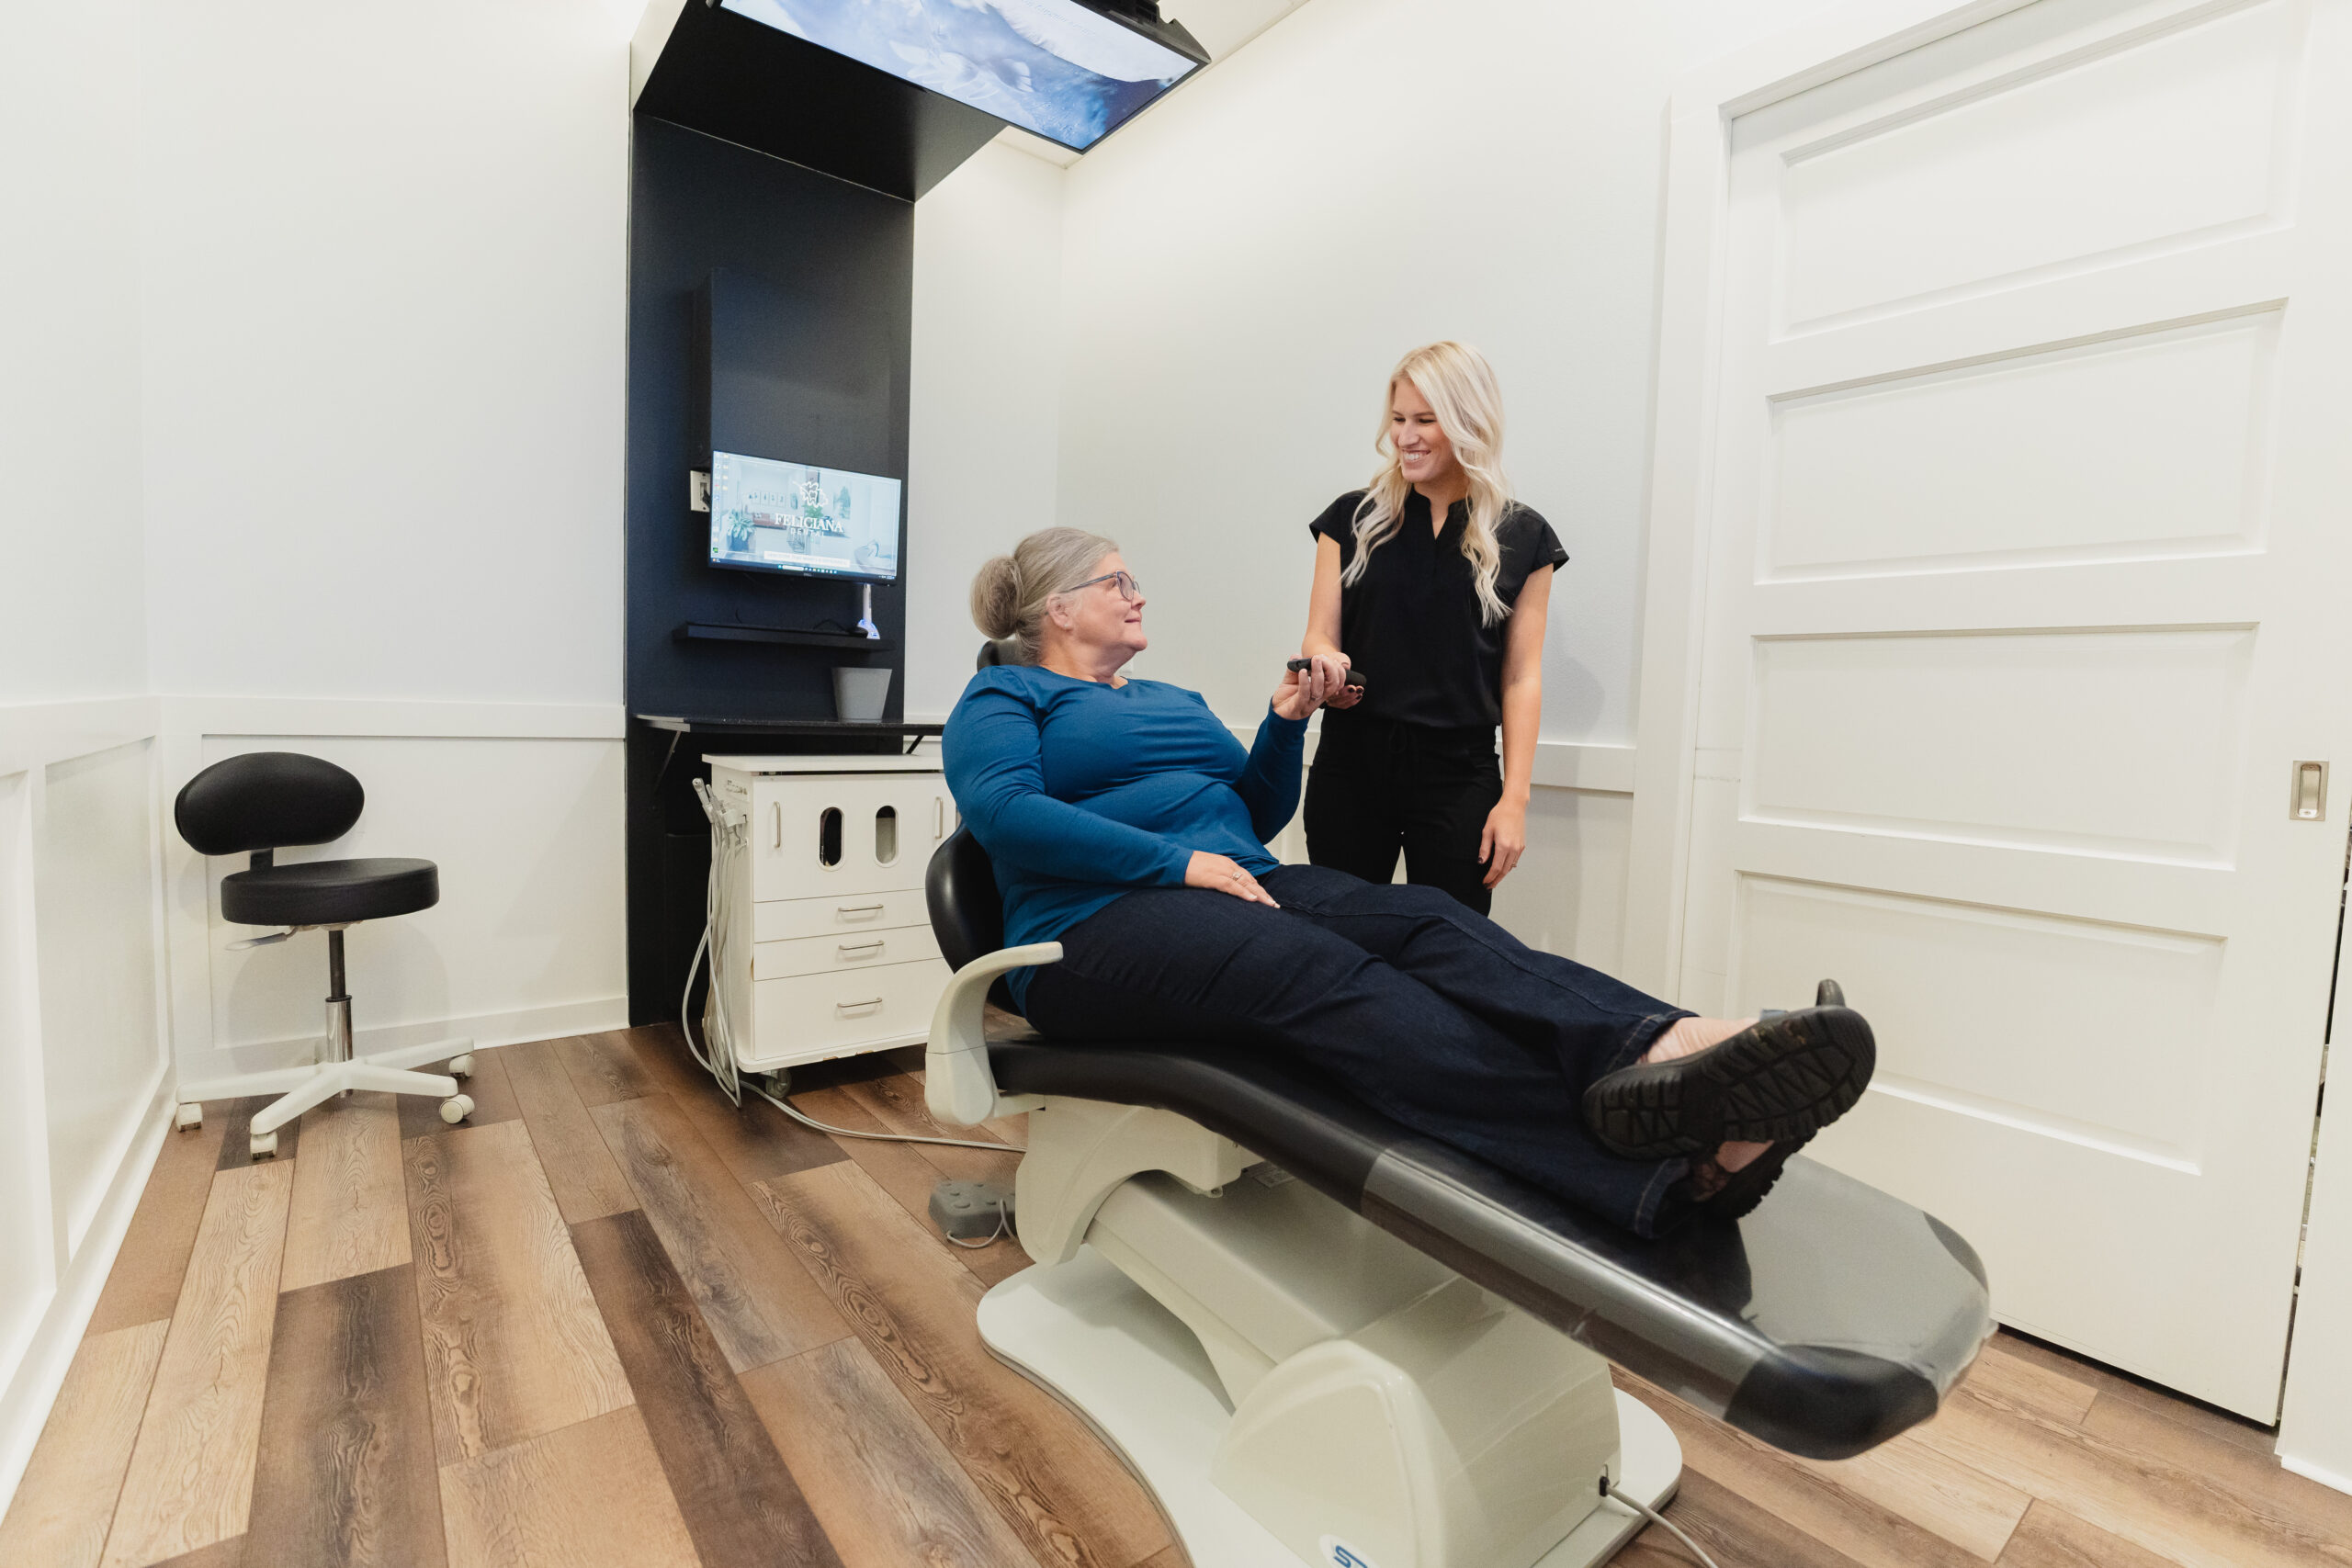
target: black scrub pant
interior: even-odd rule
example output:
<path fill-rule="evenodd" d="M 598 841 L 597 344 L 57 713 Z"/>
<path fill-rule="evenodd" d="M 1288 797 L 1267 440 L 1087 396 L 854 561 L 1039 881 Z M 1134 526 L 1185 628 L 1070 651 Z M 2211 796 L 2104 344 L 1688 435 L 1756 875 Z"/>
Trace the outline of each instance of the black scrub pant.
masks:
<path fill-rule="evenodd" d="M 1376 883 L 1391 881 L 1401 849 L 1409 884 L 1441 888 L 1481 916 L 1491 911 L 1492 892 L 1485 886 L 1480 841 L 1487 816 L 1501 797 L 1501 774 L 1492 729 L 1445 730 L 1358 716 L 1341 721 L 1328 714 L 1305 796 L 1305 823 L 1310 862 Z"/>
<path fill-rule="evenodd" d="M 1594 1078 L 1637 1060 L 1682 1011 L 1569 960 L 1533 950 L 1437 889 L 1374 884 L 1323 867 L 1283 865 L 1259 878 L 1279 909 L 1208 889 L 1155 888 L 1129 892 L 1059 935 L 1064 959 L 1034 970 L 1024 1001 L 1027 1019 L 1050 1038 L 1249 1046 L 1288 1056 L 1328 1075 L 1399 1123 L 1464 1150 L 1640 1235 L 1654 1235 L 1679 1217 L 1669 1190 L 1688 1168 L 1684 1159 L 1629 1161 L 1601 1149 L 1582 1123 L 1580 1098 Z"/>

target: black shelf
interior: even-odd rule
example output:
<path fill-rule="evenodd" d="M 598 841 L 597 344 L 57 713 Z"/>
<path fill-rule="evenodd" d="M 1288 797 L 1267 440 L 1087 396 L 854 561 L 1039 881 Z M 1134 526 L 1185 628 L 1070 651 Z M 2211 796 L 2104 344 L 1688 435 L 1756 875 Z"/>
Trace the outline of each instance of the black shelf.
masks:
<path fill-rule="evenodd" d="M 804 646 L 878 652 L 890 651 L 896 647 L 892 639 L 869 637 L 861 633 L 844 633 L 752 626 L 732 623 L 688 622 L 677 627 L 673 636 L 679 642 L 707 641 Z"/>
<path fill-rule="evenodd" d="M 707 718 L 639 714 L 633 716 L 650 727 L 678 734 L 811 737 L 892 737 L 916 739 L 942 735 L 944 724 L 933 722 L 851 721 L 809 719 L 795 720 Z"/>

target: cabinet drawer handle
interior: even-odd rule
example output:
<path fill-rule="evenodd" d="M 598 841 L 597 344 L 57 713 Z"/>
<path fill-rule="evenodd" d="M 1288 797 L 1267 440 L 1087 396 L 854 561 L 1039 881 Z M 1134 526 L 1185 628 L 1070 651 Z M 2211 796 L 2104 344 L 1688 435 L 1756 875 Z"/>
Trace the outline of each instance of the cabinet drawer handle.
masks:
<path fill-rule="evenodd" d="M 780 851 L 783 844 L 783 825 L 781 801 L 773 805 L 774 834 L 773 847 Z"/>
<path fill-rule="evenodd" d="M 839 917 L 845 919 L 860 919 L 884 911 L 885 905 L 880 903 L 862 906 L 839 906 L 836 912 Z"/>
<path fill-rule="evenodd" d="M 880 1008 L 883 1004 L 883 998 L 877 997 L 869 1000 L 855 1002 L 841 1002 L 836 1004 L 837 1014 L 845 1017 L 865 1013 Z"/>
<path fill-rule="evenodd" d="M 882 952 L 886 944 L 885 940 L 877 940 L 861 944 L 840 944 L 837 949 L 839 955 L 845 959 L 859 954 Z"/>

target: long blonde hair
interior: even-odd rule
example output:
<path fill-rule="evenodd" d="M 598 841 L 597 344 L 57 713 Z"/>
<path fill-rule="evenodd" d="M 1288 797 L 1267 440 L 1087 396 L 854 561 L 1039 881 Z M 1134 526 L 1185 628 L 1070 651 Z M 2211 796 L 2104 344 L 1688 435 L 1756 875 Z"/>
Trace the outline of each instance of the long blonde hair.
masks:
<path fill-rule="evenodd" d="M 1356 550 L 1340 581 L 1351 586 L 1363 575 L 1372 551 L 1397 534 L 1410 489 L 1391 434 L 1391 404 L 1397 383 L 1409 380 L 1428 402 L 1468 480 L 1468 519 L 1461 547 L 1472 564 L 1483 625 L 1492 626 L 1510 613 L 1495 588 L 1501 561 L 1497 529 L 1513 505 L 1508 479 L 1498 466 L 1505 419 L 1498 384 L 1490 363 L 1474 347 L 1450 340 L 1419 347 L 1403 356 L 1387 380 L 1374 449 L 1384 458 L 1352 519 Z"/>
<path fill-rule="evenodd" d="M 1052 527 L 1030 533 L 1019 541 L 1011 554 L 988 559 L 974 577 L 969 603 L 976 626 L 993 640 L 1016 639 L 1020 662 L 1034 666 L 1038 660 L 1049 599 L 1081 583 L 1102 558 L 1119 547 L 1109 538 L 1071 527 Z"/>

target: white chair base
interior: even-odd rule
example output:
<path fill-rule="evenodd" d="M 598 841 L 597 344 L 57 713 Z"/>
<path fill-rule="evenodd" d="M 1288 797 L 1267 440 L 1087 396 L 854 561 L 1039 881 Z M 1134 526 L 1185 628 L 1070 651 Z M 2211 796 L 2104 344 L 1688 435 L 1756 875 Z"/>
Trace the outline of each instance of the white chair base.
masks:
<path fill-rule="evenodd" d="M 405 1048 L 367 1058 L 330 1061 L 223 1080 L 199 1081 L 181 1086 L 175 1126 L 184 1131 L 202 1124 L 200 1100 L 287 1090 L 280 1099 L 255 1114 L 248 1127 L 253 1158 L 275 1156 L 277 1130 L 304 1111 L 352 1089 L 433 1096 L 442 1101 L 441 1119 L 452 1125 L 462 1122 L 474 1110 L 474 1101 L 460 1090 L 458 1078 L 471 1075 L 471 1038 L 460 1037 Z M 412 1064 L 446 1060 L 451 1071 L 438 1074 L 412 1070 Z M 337 1042 L 323 1042 L 322 1049 L 335 1049 Z"/>
<path fill-rule="evenodd" d="M 1657 1416 L 1614 1390 L 1602 1357 L 1196 1122 L 1162 1110 L 1046 1096 L 1029 1114 L 1027 1149 L 1017 1174 L 1018 1237 L 1037 1266 L 998 1285 L 979 1305 L 980 1337 L 997 1355 L 1057 1392 L 1108 1436 L 1158 1495 L 1195 1563 L 1238 1568 L 1594 1568 L 1640 1529 L 1639 1516 L 1602 1498 L 1606 1489 L 1657 1507 L 1679 1483 L 1680 1449 Z"/>
<path fill-rule="evenodd" d="M 1305 1555 L 1288 1546 L 1214 1481 L 1212 1464 L 1233 1423 L 1217 1372 L 1186 1326 L 1091 1247 L 1082 1247 L 1069 1263 L 1027 1269 L 993 1287 L 978 1309 L 980 1337 L 991 1353 L 1080 1412 L 1153 1491 L 1193 1562 L 1225 1568 L 1326 1568 L 1344 1560 L 1327 1551 Z M 1619 1438 L 1613 1490 L 1659 1509 L 1674 1495 L 1681 1474 L 1681 1450 L 1657 1415 L 1621 1391 L 1613 1395 Z M 1534 1568 L 1587 1568 L 1608 1562 L 1646 1522 L 1627 1510 L 1604 1503 L 1597 1506 L 1541 1556 Z M 1387 1555 L 1353 1559 L 1392 1568 Z"/>

